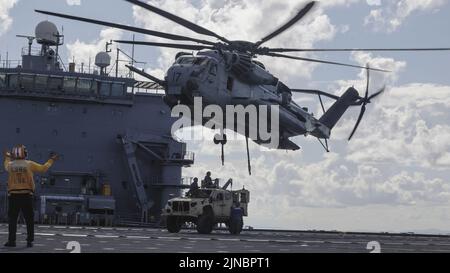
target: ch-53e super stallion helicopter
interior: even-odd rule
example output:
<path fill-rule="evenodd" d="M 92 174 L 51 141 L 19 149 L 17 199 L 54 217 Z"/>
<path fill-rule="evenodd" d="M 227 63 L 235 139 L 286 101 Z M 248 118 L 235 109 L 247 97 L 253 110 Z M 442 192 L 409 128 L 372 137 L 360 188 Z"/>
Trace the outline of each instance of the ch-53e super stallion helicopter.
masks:
<path fill-rule="evenodd" d="M 370 95 L 369 90 L 369 71 L 390 72 L 381 69 L 341 63 L 282 54 L 288 52 L 341 52 L 364 51 L 445 51 L 449 48 L 345 49 L 310 49 L 270 48 L 261 46 L 287 30 L 307 15 L 318 2 L 313 1 L 304 6 L 292 19 L 268 35 L 257 42 L 239 41 L 231 41 L 211 31 L 175 15 L 138 0 L 124 0 L 177 23 L 196 33 L 212 37 L 220 41 L 215 42 L 166 33 L 97 20 L 46 11 L 35 10 L 39 13 L 111 27 L 171 40 L 192 42 L 188 44 L 160 43 L 155 42 L 118 40 L 114 42 L 129 44 L 171 48 L 195 51 L 199 51 L 195 54 L 181 52 L 177 54 L 175 63 L 170 67 L 164 80 L 159 79 L 135 67 L 127 66 L 133 71 L 159 84 L 166 91 L 165 101 L 171 108 L 180 103 L 192 107 L 195 97 L 202 97 L 203 105 L 218 105 L 222 107 L 229 105 L 256 105 L 279 106 L 279 142 L 278 149 L 289 150 L 299 150 L 299 146 L 288 139 L 300 135 L 310 135 L 318 138 L 323 147 L 329 152 L 328 140 L 334 127 L 349 107 L 354 106 L 361 106 L 361 111 L 356 124 L 348 140 L 353 137 L 365 113 L 367 104 L 384 92 L 384 88 Z M 358 68 L 367 70 L 367 86 L 364 96 L 360 96 L 358 91 L 351 86 L 341 97 L 318 90 L 294 89 L 289 88 L 267 70 L 263 64 L 256 60 L 257 56 L 266 56 Z M 301 93 L 313 95 L 318 95 L 324 114 L 319 120 L 305 108 L 300 106 L 292 100 L 292 93 Z M 214 137 L 214 143 L 222 145 L 222 164 L 224 159 L 223 148 L 227 141 L 223 133 Z M 324 106 L 322 97 L 327 97 L 337 101 L 327 111 Z M 246 131 L 248 166 L 251 175 L 250 158 L 248 148 L 248 129 Z M 262 139 L 251 139 L 258 144 L 264 144 Z M 227 128 L 235 131 L 237 128 Z"/>

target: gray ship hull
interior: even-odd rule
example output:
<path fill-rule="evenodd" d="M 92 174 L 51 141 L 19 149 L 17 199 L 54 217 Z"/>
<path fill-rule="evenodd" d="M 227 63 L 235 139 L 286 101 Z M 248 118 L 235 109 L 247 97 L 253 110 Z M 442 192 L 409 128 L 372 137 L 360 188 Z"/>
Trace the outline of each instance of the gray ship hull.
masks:
<path fill-rule="evenodd" d="M 83 101 L 72 98 L 47 98 L 41 94 L 9 92 L 0 92 L 0 146 L 4 149 L 20 143 L 28 147 L 30 160 L 45 162 L 52 151 L 61 155 L 61 160 L 56 163 L 50 173 L 36 176 L 36 220 L 40 222 L 84 223 L 95 220 L 91 214 L 113 214 L 113 219 L 123 219 L 141 221 L 141 208 L 139 202 L 139 189 L 143 189 L 149 204 L 149 220 L 157 221 L 162 207 L 170 196 L 179 194 L 181 187 L 181 170 L 183 166 L 192 162 L 186 158 L 185 144 L 173 140 L 170 135 L 170 128 L 174 120 L 170 116 L 170 109 L 163 103 L 161 95 L 136 94 L 131 97 L 103 103 Z M 6 185 L 7 175 L 3 170 L 0 174 L 0 217 L 6 218 Z M 134 144 L 134 156 L 140 177 L 139 181 L 134 181 L 129 159 L 130 155 L 124 146 L 124 140 Z M 102 192 L 102 187 L 109 184 L 113 195 L 107 199 Z M 64 197 L 84 198 L 83 201 L 70 200 Z M 135 183 L 142 182 L 142 188 L 136 187 Z M 101 206 L 108 208 L 104 213 Z M 95 200 L 96 204 L 91 207 Z"/>

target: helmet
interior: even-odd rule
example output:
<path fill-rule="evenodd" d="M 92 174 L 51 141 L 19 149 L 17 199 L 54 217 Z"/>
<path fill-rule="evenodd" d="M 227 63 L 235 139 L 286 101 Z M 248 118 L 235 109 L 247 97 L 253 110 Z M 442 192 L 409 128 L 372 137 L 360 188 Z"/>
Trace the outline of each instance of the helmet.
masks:
<path fill-rule="evenodd" d="M 13 148 L 12 153 L 13 158 L 17 160 L 21 160 L 26 159 L 28 155 L 26 146 L 22 145 L 18 145 Z"/>

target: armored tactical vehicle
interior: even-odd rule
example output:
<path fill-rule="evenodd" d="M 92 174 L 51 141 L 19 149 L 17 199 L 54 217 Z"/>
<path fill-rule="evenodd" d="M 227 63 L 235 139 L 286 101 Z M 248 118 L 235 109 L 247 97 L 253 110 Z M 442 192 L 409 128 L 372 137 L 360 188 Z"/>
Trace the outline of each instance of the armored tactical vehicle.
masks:
<path fill-rule="evenodd" d="M 184 224 L 189 222 L 195 224 L 199 234 L 208 234 L 212 232 L 215 225 L 219 223 L 225 223 L 231 234 L 240 234 L 243 228 L 243 217 L 248 215 L 248 207 L 250 192 L 244 188 L 240 190 L 233 191 L 227 190 L 228 185 L 233 181 L 229 180 L 223 188 L 203 188 L 189 191 L 185 197 L 181 197 L 170 199 L 162 213 L 162 216 L 166 217 L 167 230 L 171 233 L 178 233 Z"/>

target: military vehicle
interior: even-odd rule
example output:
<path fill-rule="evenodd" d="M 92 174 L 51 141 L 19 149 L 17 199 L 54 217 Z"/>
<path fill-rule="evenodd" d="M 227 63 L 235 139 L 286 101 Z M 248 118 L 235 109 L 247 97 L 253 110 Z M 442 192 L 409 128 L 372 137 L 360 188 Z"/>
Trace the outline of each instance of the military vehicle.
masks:
<path fill-rule="evenodd" d="M 212 232 L 215 225 L 222 223 L 226 224 L 231 234 L 240 234 L 243 228 L 243 217 L 248 215 L 248 204 L 250 201 L 250 192 L 244 188 L 240 190 L 227 190 L 227 187 L 233 182 L 230 180 L 221 188 L 202 188 L 194 190 L 190 190 L 185 197 L 181 197 L 170 199 L 162 213 L 166 220 L 167 230 L 171 233 L 178 233 L 185 223 L 194 223 L 199 234 L 208 234 Z"/>
<path fill-rule="evenodd" d="M 17 144 L 23 144 L 28 147 L 30 161 L 44 162 L 52 151 L 60 154 L 60 159 L 48 174 L 36 176 L 35 212 L 36 222 L 51 224 L 151 224 L 158 225 L 161 210 L 165 205 L 171 194 L 179 194 L 183 187 L 182 168 L 194 164 L 194 154 L 186 151 L 186 144 L 172 138 L 171 127 L 175 119 L 171 118 L 169 108 L 163 102 L 163 96 L 156 91 L 160 87 L 155 83 L 135 80 L 129 72 L 117 69 L 118 58 L 114 67 L 108 52 L 99 52 L 95 59 L 95 67 L 86 64 L 64 63 L 59 54 L 60 48 L 64 42 L 64 37 L 53 23 L 46 21 L 37 24 L 35 35 L 26 36 L 29 45 L 22 49 L 22 60 L 0 59 L 0 149 L 10 149 Z M 1 167 L 0 174 L 0 220 L 5 221 L 7 216 L 7 174 Z M 134 62 L 121 53 L 121 61 Z M 36 40 L 40 47 L 33 47 Z"/>

